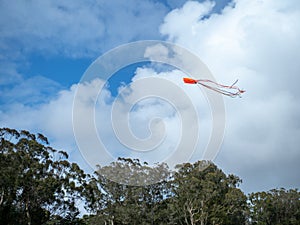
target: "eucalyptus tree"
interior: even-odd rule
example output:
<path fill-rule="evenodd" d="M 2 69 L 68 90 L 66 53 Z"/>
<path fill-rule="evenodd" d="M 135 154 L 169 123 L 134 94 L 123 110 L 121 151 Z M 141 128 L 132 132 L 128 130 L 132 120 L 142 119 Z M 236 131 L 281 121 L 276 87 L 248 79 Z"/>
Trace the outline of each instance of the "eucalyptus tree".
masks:
<path fill-rule="evenodd" d="M 78 201 L 86 202 L 87 211 L 93 205 L 93 196 L 100 191 L 93 185 L 93 178 L 85 173 L 76 163 L 72 163 L 68 161 L 68 154 L 64 151 L 59 151 L 51 147 L 46 137 L 41 134 L 33 134 L 25 130 L 19 131 L 7 128 L 0 128 L 0 165 L 1 169 L 0 174 L 0 224 L 25 224 L 29 225 L 40 224 L 80 224 L 79 214 Z"/>
<path fill-rule="evenodd" d="M 265 192 L 259 192 L 250 194 L 249 196 L 250 218 L 251 224 L 260 225 L 296 225 L 300 224 L 300 192 L 296 189 L 286 190 L 282 188 L 280 189 L 273 189 L 269 191 Z"/>
<path fill-rule="evenodd" d="M 170 177 L 170 172 L 166 164 L 158 164 L 154 166 L 149 166 L 146 162 L 142 163 L 137 159 L 123 158 L 119 158 L 118 161 L 114 162 L 107 166 L 99 167 L 97 172 L 99 185 L 104 195 L 105 203 L 105 207 L 99 210 L 96 216 L 89 217 L 89 222 L 95 224 L 129 224 L 133 225 L 152 224 L 167 224 L 162 222 L 167 220 L 167 206 L 165 200 L 169 193 L 168 194 L 167 182 Z"/>
<path fill-rule="evenodd" d="M 221 224 L 245 224 L 246 220 L 247 204 L 247 198 L 240 189 L 237 188 L 241 181 L 237 176 L 231 175 L 227 175 L 217 168 L 217 166 L 207 161 L 199 161 L 193 164 L 187 163 L 177 166 L 177 170 L 174 175 L 172 183 L 172 191 L 173 195 L 170 200 L 169 207 L 172 214 L 172 224 L 188 224 L 193 225 L 198 224 L 202 225 Z"/>

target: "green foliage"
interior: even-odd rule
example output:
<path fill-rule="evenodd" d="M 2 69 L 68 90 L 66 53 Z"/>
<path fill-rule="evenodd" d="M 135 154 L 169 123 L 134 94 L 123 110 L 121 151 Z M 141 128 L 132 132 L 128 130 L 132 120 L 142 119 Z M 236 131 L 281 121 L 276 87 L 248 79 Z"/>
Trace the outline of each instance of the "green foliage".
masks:
<path fill-rule="evenodd" d="M 177 171 L 173 174 L 165 167 L 159 166 L 152 168 L 155 172 L 149 172 L 146 174 L 157 174 L 155 170 L 161 170 L 161 173 L 168 174 L 168 179 L 159 183 L 141 186 L 131 186 L 127 184 L 122 184 L 112 181 L 103 175 L 108 171 L 112 172 L 116 170 L 119 175 L 119 168 L 126 168 L 127 172 L 120 177 L 124 183 L 128 180 L 132 180 L 135 175 L 140 172 L 143 173 L 145 169 L 138 160 L 124 159 L 119 159 L 119 161 L 105 167 L 104 169 L 100 167 L 98 174 L 98 181 L 105 194 L 106 202 L 105 207 L 98 211 L 97 215 L 88 218 L 88 222 L 94 224 L 202 224 L 246 224 L 247 197 L 236 186 L 241 182 L 238 177 L 231 175 L 227 176 L 219 169 L 214 165 L 205 161 L 200 161 L 194 164 L 187 163 L 179 166 Z M 147 167 L 147 171 L 151 171 L 150 167 Z"/>
<path fill-rule="evenodd" d="M 78 165 L 67 161 L 68 156 L 66 152 L 56 150 L 48 146 L 48 140 L 40 134 L 36 135 L 32 134 L 27 131 L 18 131 L 7 128 L 0 128 L 0 165 L 1 169 L 0 176 L 0 224 L 73 224 L 78 224 L 78 217 L 79 211 L 76 205 L 76 201 L 91 198 L 87 191 L 89 186 L 87 182 L 88 176 L 80 169 Z"/>
<path fill-rule="evenodd" d="M 205 161 L 199 161 L 193 164 L 188 163 L 178 166 L 178 171 L 174 174 L 174 178 L 172 182 L 172 188 L 173 196 L 169 205 L 170 209 L 172 212 L 172 220 L 174 224 L 226 224 L 245 224 L 246 220 L 245 212 L 247 206 L 246 197 L 236 186 L 241 182 L 238 177 L 231 175 L 227 176 L 212 163 Z"/>
<path fill-rule="evenodd" d="M 149 167 L 146 163 L 142 164 L 137 160 L 119 158 L 119 160 L 106 167 L 101 168 L 97 171 L 99 184 L 104 194 L 105 202 L 105 207 L 98 211 L 97 215 L 89 218 L 89 223 L 94 224 L 163 224 L 163 209 L 167 209 L 164 199 L 167 194 L 167 184 L 166 180 L 157 183 L 151 184 L 153 180 L 157 181 L 159 173 L 165 180 L 171 175 L 166 165 L 160 164 L 153 168 Z M 113 181 L 107 178 L 108 174 L 114 174 L 114 179 L 118 178 L 119 182 Z M 135 186 L 131 186 L 131 182 L 138 184 L 147 184 L 149 185 Z"/>
<path fill-rule="evenodd" d="M 272 224 L 279 225 L 294 225 L 299 224 L 299 192 L 295 190 L 286 191 L 283 189 L 260 193 L 251 194 L 248 198 L 237 186 L 242 182 L 237 176 L 224 174 L 216 165 L 206 161 L 199 161 L 193 164 L 187 163 L 177 166 L 176 172 L 172 173 L 165 167 L 158 166 L 155 170 L 164 168 L 161 173 L 168 175 L 166 180 L 152 185 L 136 186 L 129 186 L 125 181 L 131 181 L 137 173 L 141 172 L 137 168 L 141 170 L 145 169 L 143 165 L 137 160 L 125 159 L 119 159 L 119 161 L 113 163 L 109 166 L 103 168 L 99 167 L 98 176 L 99 185 L 102 189 L 105 204 L 98 211 L 94 216 L 86 216 L 85 221 L 89 224 L 117 225 L 122 224 L 163 224 L 206 225 L 240 225 L 244 224 L 267 225 Z M 119 176 L 120 183 L 112 181 L 104 175 L 108 171 L 120 174 L 120 168 L 126 168 L 126 172 Z M 152 170 L 147 166 L 146 171 Z M 157 171 L 152 173 L 147 174 L 157 174 Z"/>
<path fill-rule="evenodd" d="M 111 165 L 102 167 L 98 165 L 98 169 L 97 173 L 99 177 L 111 180 L 121 184 L 133 186 L 144 186 L 166 180 L 169 178 L 170 174 L 168 167 L 165 163 L 158 164 L 154 167 L 150 167 L 146 162 L 142 163 L 137 159 L 123 158 L 118 158 L 118 161 L 111 163 Z"/>
<path fill-rule="evenodd" d="M 0 128 L 0 224 L 17 225 L 33 225 L 37 224 L 54 225 L 64 224 L 81 225 L 87 224 L 98 225 L 119 225 L 123 224 L 138 225 L 154 224 L 159 225 L 173 224 L 198 225 L 300 225 L 300 194 L 298 190 L 273 189 L 267 192 L 252 193 L 247 197 L 237 186 L 242 182 L 237 176 L 225 174 L 211 162 L 203 161 L 178 165 L 172 173 L 166 164 L 158 164 L 153 167 L 136 159 L 120 158 L 109 166 L 99 167 L 95 176 L 86 174 L 76 163 L 70 163 L 66 152 L 56 150 L 49 146 L 48 139 L 41 134 L 34 135 L 27 131 L 19 131 L 7 128 Z M 79 218 L 78 201 L 82 201 L 90 214 Z"/>
<path fill-rule="evenodd" d="M 273 189 L 267 192 L 261 192 L 253 193 L 249 195 L 249 202 L 250 216 L 252 224 L 263 225 L 300 225 L 300 192 L 296 189 L 287 190 L 283 189 Z"/>

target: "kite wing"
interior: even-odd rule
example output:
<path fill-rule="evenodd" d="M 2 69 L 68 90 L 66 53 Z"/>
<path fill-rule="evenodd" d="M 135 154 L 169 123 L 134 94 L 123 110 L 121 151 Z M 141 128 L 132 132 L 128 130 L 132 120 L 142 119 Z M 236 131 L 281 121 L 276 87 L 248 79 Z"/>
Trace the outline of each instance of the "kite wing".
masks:
<path fill-rule="evenodd" d="M 190 78 L 183 78 L 184 83 L 191 84 L 199 84 L 207 88 L 227 96 L 234 97 L 238 96 L 241 97 L 241 94 L 245 92 L 245 90 L 240 89 L 236 86 L 234 85 L 239 81 L 237 80 L 231 85 L 230 86 L 221 84 L 218 83 L 207 79 L 201 79 L 197 80 Z"/>

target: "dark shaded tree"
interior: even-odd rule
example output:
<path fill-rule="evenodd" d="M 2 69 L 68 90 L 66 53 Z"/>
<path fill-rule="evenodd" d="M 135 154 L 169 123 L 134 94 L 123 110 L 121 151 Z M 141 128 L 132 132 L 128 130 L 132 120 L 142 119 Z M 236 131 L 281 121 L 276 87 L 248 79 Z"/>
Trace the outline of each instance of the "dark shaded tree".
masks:
<path fill-rule="evenodd" d="M 29 225 L 40 224 L 81 224 L 78 218 L 79 210 L 76 204 L 78 200 L 82 200 L 91 204 L 94 188 L 88 181 L 92 179 L 76 164 L 67 161 L 68 156 L 66 152 L 56 150 L 49 146 L 47 138 L 40 134 L 34 135 L 27 131 L 19 131 L 7 128 L 0 128 L 0 165 L 1 169 L 0 174 L 0 224 L 25 224 Z M 91 205 L 87 204 L 87 208 Z"/>
<path fill-rule="evenodd" d="M 250 194 L 249 198 L 250 218 L 251 224 L 260 225 L 300 225 L 300 192 L 296 189 L 287 190 L 283 189 L 273 189 L 267 192 L 259 192 Z"/>
<path fill-rule="evenodd" d="M 137 160 L 119 158 L 119 160 L 108 166 L 102 167 L 97 171 L 99 184 L 104 194 L 105 202 L 105 206 L 98 211 L 97 215 L 89 217 L 87 221 L 92 224 L 130 224 L 134 225 L 147 224 L 167 224 L 163 222 L 168 219 L 166 214 L 167 206 L 164 200 L 168 194 L 167 184 L 170 174 L 169 170 L 165 164 L 159 164 L 154 167 L 150 167 L 147 163 L 141 163 Z"/>
<path fill-rule="evenodd" d="M 158 224 L 215 225 L 300 225 L 300 192 L 296 189 L 274 189 L 267 192 L 252 193 L 247 197 L 238 187 L 241 181 L 237 176 L 227 175 L 214 164 L 207 161 L 179 164 L 172 173 L 165 163 L 151 166 L 136 159 L 121 158 L 107 166 L 101 167 L 99 166 L 95 176 L 86 174 L 76 163 L 70 163 L 66 152 L 57 150 L 50 147 L 47 138 L 40 134 L 35 135 L 27 131 L 19 131 L 7 128 L 0 128 L 0 224 L 17 225 L 28 225 L 43 224 L 47 225 L 72 224 L 114 225 L 129 224 L 135 225 Z M 82 201 L 90 214 L 79 219 L 78 201 Z"/>
<path fill-rule="evenodd" d="M 171 217 L 171 224 L 189 224 L 193 225 L 198 224 L 203 225 L 224 224 L 232 225 L 236 224 L 238 225 L 245 224 L 246 220 L 247 202 L 247 198 L 237 187 L 241 180 L 237 177 L 233 175 L 226 175 L 212 163 L 205 161 L 199 161 L 193 164 L 187 163 L 177 166 L 177 171 L 174 175 L 171 185 L 173 194 L 168 205 L 170 209 Z"/>
<path fill-rule="evenodd" d="M 146 165 L 142 165 L 138 160 L 124 159 L 119 159 L 119 161 L 111 164 L 110 166 L 99 168 L 98 175 L 98 180 L 102 189 L 105 194 L 105 199 L 106 205 L 94 216 L 90 216 L 87 221 L 92 224 L 190 224 L 209 225 L 216 224 L 240 225 L 246 223 L 247 207 L 247 198 L 237 186 L 242 181 L 234 175 L 226 175 L 212 163 L 204 161 L 200 161 L 193 164 L 188 163 L 177 166 L 177 171 L 173 174 L 165 167 L 150 168 Z M 142 178 L 151 180 L 154 178 L 149 174 L 157 174 L 158 170 L 166 174 L 165 180 L 152 184 L 141 186 L 134 186 L 130 185 L 134 179 L 141 184 Z M 120 182 L 111 181 L 105 175 L 115 173 L 115 181 L 116 177 Z M 152 173 L 148 171 L 153 170 L 155 171 Z M 146 173 L 150 177 L 144 176 Z M 124 169 L 126 173 L 121 172 Z M 137 176 L 140 172 L 141 176 Z"/>

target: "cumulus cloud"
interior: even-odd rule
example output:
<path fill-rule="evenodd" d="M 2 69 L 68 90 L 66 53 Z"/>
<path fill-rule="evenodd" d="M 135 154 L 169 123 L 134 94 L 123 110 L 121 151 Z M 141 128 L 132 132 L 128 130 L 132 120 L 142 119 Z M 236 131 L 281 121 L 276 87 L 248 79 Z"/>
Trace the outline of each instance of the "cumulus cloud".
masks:
<path fill-rule="evenodd" d="M 2 127 L 8 127 L 18 129 L 23 129 L 38 133 L 42 133 L 47 136 L 52 146 L 59 149 L 62 149 L 68 152 L 72 161 L 75 161 L 89 171 L 91 166 L 87 164 L 82 157 L 76 143 L 73 132 L 72 119 L 72 115 L 73 101 L 76 91 L 80 86 L 80 84 L 75 84 L 69 88 L 71 89 L 61 90 L 49 96 L 52 96 L 46 100 L 44 99 L 35 104 L 29 104 L 21 98 L 17 99 L 12 103 L 6 103 L 6 107 L 2 107 L 0 111 L 0 123 Z M 93 101 L 92 97 L 95 91 L 98 91 L 98 86 L 104 81 L 95 81 L 88 85 L 87 91 L 85 92 L 85 96 L 81 96 L 83 102 L 87 104 Z M 82 107 L 86 110 L 90 110 L 90 107 Z M 39 87 L 38 91 L 44 87 L 37 85 Z M 31 83 L 31 87 L 35 85 Z M 28 96 L 24 96 L 26 100 Z M 25 81 L 29 82 L 30 80 Z"/>
<path fill-rule="evenodd" d="M 71 155 L 71 159 L 76 161 L 88 169 L 95 168 L 96 164 L 106 165 L 119 157 L 127 157 L 138 158 L 149 163 L 168 162 L 170 166 L 190 160 L 194 160 L 202 156 L 209 139 L 211 120 L 207 103 L 204 95 L 199 88 L 187 88 L 182 82 L 183 72 L 176 69 L 170 70 L 157 72 L 151 67 L 138 68 L 129 85 L 120 87 L 118 97 L 112 97 L 103 80 L 97 78 L 89 82 L 75 84 L 69 89 L 60 91 L 52 99 L 32 105 L 24 103 L 21 99 L 0 112 L 0 125 L 20 129 L 24 129 L 42 133 L 49 137 L 53 146 L 67 150 Z M 122 139 L 121 135 L 127 135 L 121 126 L 121 133 L 116 132 L 119 125 L 126 126 L 133 141 L 129 138 Z M 192 113 L 193 107 L 198 112 L 197 116 Z M 192 103 L 188 103 L 187 99 L 191 99 Z M 120 106 L 114 109 L 115 104 Z"/>
<path fill-rule="evenodd" d="M 41 2 L 37 1 L 21 2 L 15 4 L 7 0 L 0 2 L 0 25 L 1 29 L 0 40 L 0 48 L 3 55 L 0 55 L 0 61 L 3 57 L 11 59 L 26 60 L 27 54 L 34 52 L 44 56 L 55 55 L 77 58 L 84 57 L 95 57 L 112 48 L 125 43 L 132 41 L 147 39 L 161 39 L 158 27 L 162 22 L 164 17 L 171 9 L 182 6 L 186 0 L 159 1 L 153 0 L 146 0 L 142 1 L 132 0 L 125 1 L 121 0 L 109 1 L 102 0 L 94 1 L 53 1 L 46 0 Z M 220 1 L 216 8 L 222 8 L 227 1 Z"/>
<path fill-rule="evenodd" d="M 244 181 L 243 188 L 246 192 L 279 187 L 299 187 L 299 138 L 300 126 L 299 91 L 297 86 L 300 69 L 297 59 L 300 58 L 299 45 L 300 31 L 298 27 L 300 3 L 296 0 L 284 1 L 265 1 L 236 0 L 217 14 L 211 14 L 214 9 L 214 2 L 201 3 L 190 1 L 168 14 L 160 28 L 161 34 L 169 40 L 185 47 L 198 55 L 207 65 L 219 82 L 231 83 L 239 77 L 239 85 L 248 92 L 240 99 L 225 99 L 227 112 L 226 133 L 221 151 L 216 160 L 217 164 L 227 172 L 239 175 Z M 152 127 L 154 132 L 161 123 L 153 118 L 162 117 L 166 135 L 160 135 L 163 144 L 146 154 L 127 150 L 119 141 L 111 124 L 112 97 L 108 89 L 104 88 L 102 94 L 98 93 L 105 83 L 101 80 L 95 80 L 89 83 L 75 84 L 69 89 L 58 92 L 61 86 L 37 76 L 26 80 L 18 73 L 15 64 L 6 62 L 8 66 L 0 68 L 4 74 L 8 74 L 12 77 L 0 77 L 0 84 L 11 85 L 29 91 L 16 96 L 17 88 L 0 93 L 7 99 L 12 99 L 13 103 L 0 110 L 0 124 L 5 126 L 41 132 L 50 137 L 55 146 L 69 150 L 73 149 L 72 157 L 79 162 L 84 163 L 79 154 L 73 132 L 72 110 L 74 97 L 78 88 L 84 89 L 84 95 L 80 96 L 80 108 L 79 115 L 82 119 L 78 126 L 82 130 L 84 145 L 94 159 L 93 164 L 99 163 L 98 156 L 93 157 L 95 146 L 94 140 L 102 136 L 105 145 L 110 146 L 111 157 L 102 159 L 107 161 L 116 156 L 141 157 L 142 160 L 155 162 L 169 157 L 177 144 L 181 126 L 179 116 L 173 106 L 162 99 L 149 98 L 140 100 L 130 111 L 128 120 L 134 136 L 142 140 L 150 136 Z M 161 4 L 148 1 L 137 4 L 130 0 L 126 7 L 124 1 L 110 4 L 104 1 L 94 5 L 84 4 L 79 1 L 73 4 L 45 1 L 34 4 L 12 4 L 8 1 L 1 1 L 0 23 L 2 27 L 0 49 L 11 58 L 21 58 L 20 45 L 27 53 L 36 50 L 48 53 L 60 53 L 73 57 L 93 54 L 104 46 L 108 47 L 137 38 L 151 38 L 157 35 L 146 26 L 157 26 L 166 10 Z M 192 155 L 191 162 L 201 158 L 202 154 L 201 150 L 206 147 L 212 126 L 208 105 L 202 93 L 192 88 L 185 92 L 199 111 L 200 132 L 198 149 Z M 141 67 L 136 72 L 132 82 L 141 82 L 146 79 L 156 77 L 162 78 L 185 89 L 182 83 L 182 71 L 170 70 L 166 72 Z M 116 100 L 122 106 L 144 93 L 142 86 L 130 85 L 119 89 L 120 97 Z M 159 45 L 144 53 L 150 58 L 158 55 L 169 56 Z M 97 134 L 88 133 L 89 127 L 96 125 Z M 142 14 L 148 10 L 154 10 L 156 14 Z M 173 97 L 180 101 L 181 95 L 176 92 Z M 120 110 L 115 115 L 120 118 L 125 117 Z M 87 117 L 95 109 L 95 118 Z M 42 84 L 32 89 L 31 83 Z M 39 87 L 47 87 L 46 94 Z M 180 102 L 176 106 L 184 108 L 184 104 Z M 128 24 L 136 29 L 128 30 Z M 48 98 L 50 93 L 55 93 L 54 97 Z M 10 40 L 17 40 L 12 46 Z M 0 60 L 5 61 L 5 57 L 1 56 Z M 38 103 L 32 106 L 31 101 Z M 187 121 L 190 127 L 193 122 Z M 98 45 L 100 40 L 103 46 Z M 27 98 L 27 103 L 22 101 Z"/>
<path fill-rule="evenodd" d="M 1 89 L 0 94 L 0 101 L 2 104 L 2 108 L 9 107 L 9 105 L 19 102 L 21 102 L 26 105 L 28 104 L 33 105 L 39 104 L 43 102 L 47 102 L 50 99 L 54 97 L 61 88 L 61 85 L 49 79 L 42 76 L 37 76 L 26 79 L 20 76 L 19 79 L 15 78 L 16 80 L 12 81 L 6 80 L 6 84 L 0 85 Z M 12 83 L 9 86 L 8 82 Z"/>
<path fill-rule="evenodd" d="M 169 10 L 167 6 L 157 1 L 147 0 L 141 2 L 136 0 L 122 1 L 124 0 L 107 1 L 103 0 L 93 1 L 50 1 L 52 0 L 20 2 L 15 4 L 8 0 L 0 1 L 0 84 L 7 84 L 13 82 L 17 79 L 23 79 L 24 68 L 28 71 L 38 62 L 30 57 L 32 56 L 39 57 L 46 59 L 72 59 L 95 58 L 114 47 L 132 41 L 144 39 L 155 39 L 159 38 L 158 27 L 164 16 Z"/>
<path fill-rule="evenodd" d="M 0 6 L 1 11 L 0 16 L 1 35 L 0 36 L 0 46 L 1 50 L 11 53 L 11 57 L 16 57 L 20 54 L 37 51 L 42 55 L 64 55 L 70 57 L 92 57 L 97 56 L 104 51 L 123 43 L 130 41 L 148 38 L 149 39 L 158 38 L 157 28 L 168 9 L 161 3 L 148 0 L 142 2 L 134 0 L 126 1 L 119 0 L 113 1 L 105 1 L 101 0 L 96 2 L 78 1 L 39 1 L 21 2 L 14 4 L 9 1 L 1 1 Z"/>
<path fill-rule="evenodd" d="M 300 66 L 296 59 L 300 57 L 299 47 L 300 30 L 296 21 L 300 21 L 299 1 L 258 1 L 236 0 L 219 14 L 213 14 L 206 18 L 204 17 L 211 11 L 212 3 L 208 2 L 202 4 L 195 2 L 187 2 L 183 7 L 168 14 L 160 28 L 161 33 L 166 36 L 169 40 L 188 48 L 200 56 L 220 82 L 230 83 L 239 77 L 239 85 L 248 90 L 241 100 L 226 99 L 227 109 L 227 128 L 223 146 L 216 162 L 226 171 L 240 175 L 244 180 L 243 188 L 247 191 L 254 191 L 280 187 L 300 187 L 298 172 L 300 169 L 299 165 L 300 153 L 298 149 L 300 143 L 298 139 L 300 130 L 298 124 L 300 112 L 299 103 L 299 92 L 296 86 L 299 80 Z"/>
<path fill-rule="evenodd" d="M 132 79 L 132 83 L 119 89 L 119 94 L 116 98 L 112 98 L 106 88 L 102 89 L 101 85 L 96 87 L 103 92 L 92 94 L 97 100 L 88 104 L 81 100 L 91 89 L 90 85 L 82 84 L 75 101 L 75 107 L 73 111 L 73 123 L 76 139 L 79 147 L 84 156 L 91 165 L 102 164 L 102 165 L 114 160 L 119 157 L 125 157 L 138 158 L 149 163 L 163 162 L 167 162 L 170 166 L 190 160 L 193 156 L 201 157 L 207 144 L 209 136 L 210 114 L 206 111 L 208 110 L 206 100 L 199 89 L 189 89 L 185 90 L 181 81 L 183 75 L 181 71 L 175 70 L 164 72 L 157 72 L 151 68 L 138 68 L 135 75 Z M 198 96 L 195 102 L 189 104 L 186 100 L 191 98 L 192 94 Z M 200 111 L 200 115 L 193 114 L 192 108 L 197 111 Z"/>

